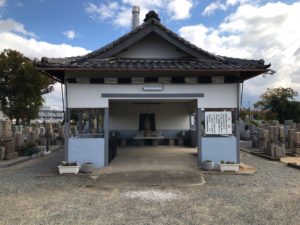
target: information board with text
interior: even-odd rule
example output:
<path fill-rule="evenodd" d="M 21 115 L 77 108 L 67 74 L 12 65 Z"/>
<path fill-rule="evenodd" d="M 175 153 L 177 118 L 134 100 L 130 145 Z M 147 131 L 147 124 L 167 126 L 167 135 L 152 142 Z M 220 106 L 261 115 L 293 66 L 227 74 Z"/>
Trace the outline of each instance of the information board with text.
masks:
<path fill-rule="evenodd" d="M 225 135 L 232 134 L 232 113 L 230 112 L 205 112 L 205 132 L 206 134 L 210 134 L 219 135 L 217 134 Z"/>

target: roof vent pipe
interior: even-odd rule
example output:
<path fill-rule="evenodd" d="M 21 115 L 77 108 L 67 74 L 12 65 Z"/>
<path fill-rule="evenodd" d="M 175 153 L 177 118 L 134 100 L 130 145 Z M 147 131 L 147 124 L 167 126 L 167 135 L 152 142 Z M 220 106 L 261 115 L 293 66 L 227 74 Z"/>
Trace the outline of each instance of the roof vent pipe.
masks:
<path fill-rule="evenodd" d="M 132 30 L 139 26 L 139 18 L 140 10 L 139 6 L 133 6 L 132 9 Z"/>

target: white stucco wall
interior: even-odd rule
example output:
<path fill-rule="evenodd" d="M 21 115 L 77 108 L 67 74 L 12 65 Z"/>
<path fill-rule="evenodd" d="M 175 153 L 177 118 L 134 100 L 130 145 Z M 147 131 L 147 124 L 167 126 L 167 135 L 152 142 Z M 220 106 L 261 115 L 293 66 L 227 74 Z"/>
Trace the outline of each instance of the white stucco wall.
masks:
<path fill-rule="evenodd" d="M 110 129 L 114 130 L 125 129 L 131 129 L 138 130 L 139 126 L 139 113 L 154 113 L 155 117 L 156 129 L 160 130 L 163 129 L 189 129 L 189 103 L 169 103 L 165 102 L 160 104 L 139 104 L 124 102 L 114 102 L 110 104 L 110 117 L 109 121 L 110 125 Z"/>
<path fill-rule="evenodd" d="M 101 97 L 103 93 L 123 94 L 186 94 L 204 93 L 204 97 L 195 98 L 183 97 L 176 97 L 175 99 L 192 99 L 197 100 L 199 108 L 237 108 L 237 84 L 197 84 L 193 85 L 187 84 L 165 84 L 163 87 L 163 91 L 143 91 L 143 86 L 149 86 L 149 84 L 140 84 L 136 85 L 128 84 L 114 84 L 110 85 L 106 84 L 87 84 L 67 83 L 68 103 L 68 108 L 103 108 L 108 107 L 109 99 L 119 99 L 117 98 L 103 98 Z M 124 99 L 147 99 L 151 100 L 156 99 L 174 99 L 165 97 L 155 98 L 152 97 L 148 98 L 134 98 L 121 98 Z"/>
<path fill-rule="evenodd" d="M 116 55 L 116 57 L 133 58 L 173 58 L 188 57 L 189 55 L 184 52 L 180 51 L 173 45 L 158 36 L 153 34 L 146 37 L 140 41 L 133 45 L 127 50 Z"/>

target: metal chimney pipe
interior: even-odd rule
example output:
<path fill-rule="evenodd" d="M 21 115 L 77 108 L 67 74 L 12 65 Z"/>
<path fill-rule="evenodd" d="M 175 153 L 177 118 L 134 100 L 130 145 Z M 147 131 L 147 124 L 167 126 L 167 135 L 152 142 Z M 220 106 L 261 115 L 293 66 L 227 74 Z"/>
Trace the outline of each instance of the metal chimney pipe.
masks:
<path fill-rule="evenodd" d="M 139 18 L 140 10 L 139 6 L 133 6 L 132 9 L 132 30 L 139 26 Z"/>

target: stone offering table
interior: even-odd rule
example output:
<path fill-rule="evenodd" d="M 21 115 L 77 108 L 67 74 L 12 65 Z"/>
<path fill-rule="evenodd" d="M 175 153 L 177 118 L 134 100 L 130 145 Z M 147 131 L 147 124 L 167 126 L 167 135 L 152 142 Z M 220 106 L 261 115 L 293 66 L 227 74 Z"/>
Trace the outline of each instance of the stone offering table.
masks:
<path fill-rule="evenodd" d="M 144 146 L 146 140 L 151 140 L 151 142 L 153 146 L 157 146 L 158 145 L 158 141 L 164 139 L 164 137 L 162 136 L 137 136 L 133 137 L 134 140 L 138 140 L 140 145 L 140 146 Z"/>

